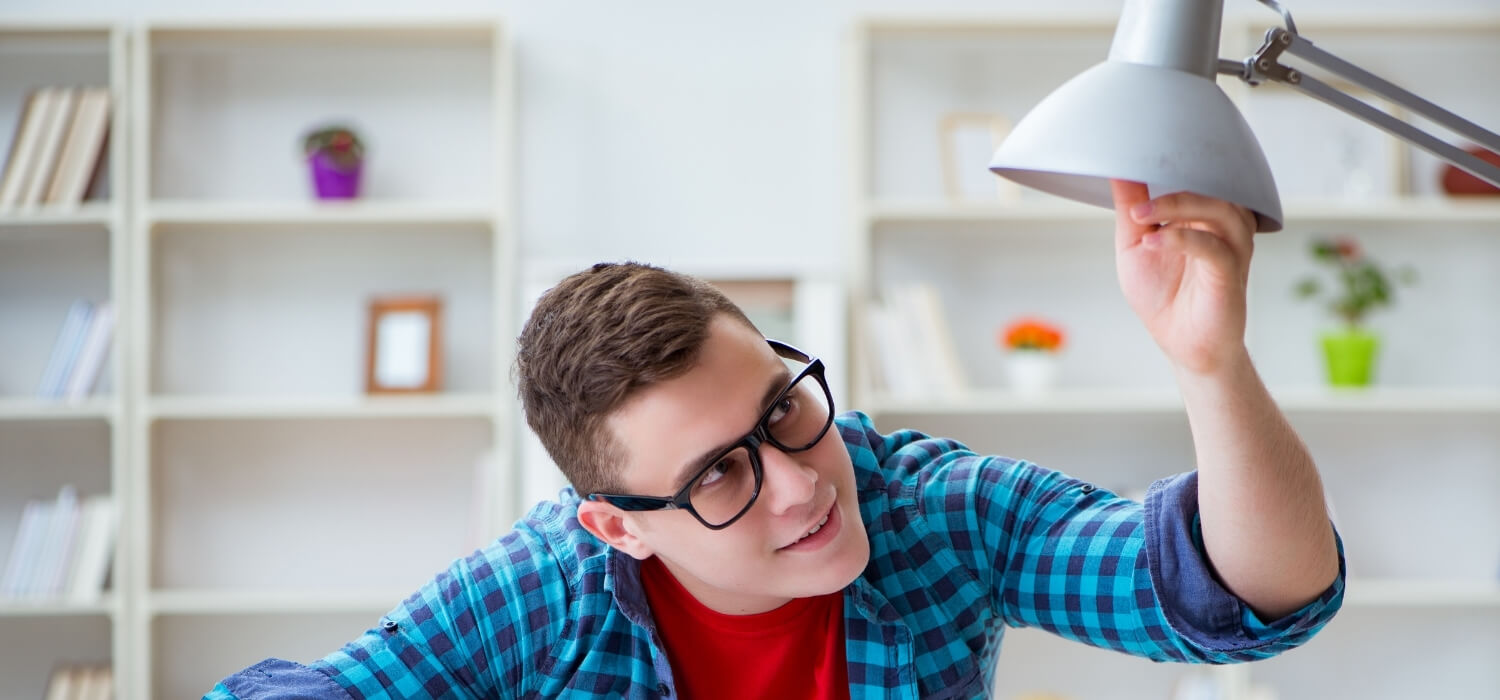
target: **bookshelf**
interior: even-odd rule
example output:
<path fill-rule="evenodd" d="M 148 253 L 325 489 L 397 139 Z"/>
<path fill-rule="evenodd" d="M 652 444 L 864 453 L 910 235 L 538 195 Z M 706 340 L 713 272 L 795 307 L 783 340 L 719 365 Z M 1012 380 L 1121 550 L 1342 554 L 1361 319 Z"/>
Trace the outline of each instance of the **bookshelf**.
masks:
<path fill-rule="evenodd" d="M 5 348 L 6 362 L 0 365 L 0 530 L 0 559 L 8 559 L 27 500 L 53 501 L 62 486 L 72 484 L 81 496 L 110 495 L 118 505 L 128 492 L 128 384 L 122 352 L 109 352 L 94 392 L 78 401 L 38 397 L 38 389 L 65 316 L 74 300 L 126 302 L 127 201 L 119 192 L 124 178 L 125 138 L 112 138 L 103 147 L 99 187 L 82 204 L 39 204 L 0 211 L 0 346 Z M 7 692 L 24 697 L 42 697 L 52 665 L 110 663 L 117 685 L 128 667 L 124 650 L 129 630 L 129 601 L 121 584 L 130 561 L 117 550 L 110 559 L 111 583 L 101 600 L 73 603 L 63 598 L 7 599 L 0 603 L 0 629 L 10 638 L 28 640 L 0 658 L 0 677 L 7 678 Z M 112 23 L 0 20 L 0 61 L 7 67 L 0 76 L 0 131 L 9 143 L 17 132 L 29 94 L 43 86 L 92 86 L 106 88 L 116 104 L 127 94 L 127 30 Z M 123 134 L 127 124 L 126 109 L 112 108 L 108 121 L 109 134 Z M 116 326 L 116 347 L 129 330 Z"/>
<path fill-rule="evenodd" d="M 947 114 L 998 114 L 1012 123 L 1059 84 L 1106 56 L 1116 15 L 1052 13 L 876 16 L 857 23 L 848 43 L 846 82 L 850 172 L 853 398 L 884 430 L 909 427 L 964 440 L 977 451 L 1029 459 L 1137 498 L 1153 479 L 1193 468 L 1192 439 L 1169 367 L 1119 295 L 1113 264 L 1112 213 L 1027 191 L 982 196 L 945 189 L 942 121 Z M 1310 645 L 1268 662 L 1209 671 L 1226 697 L 1244 697 L 1252 685 L 1270 686 L 1281 698 L 1442 696 L 1477 697 L 1495 685 L 1487 660 L 1499 653 L 1500 509 L 1486 498 L 1452 497 L 1452 491 L 1500 487 L 1493 465 L 1499 449 L 1500 374 L 1492 360 L 1500 325 L 1481 300 L 1500 298 L 1500 289 L 1482 269 L 1500 262 L 1500 199 L 1447 199 L 1436 186 L 1439 163 L 1375 133 L 1350 136 L 1373 144 L 1378 167 L 1359 191 L 1326 192 L 1315 178 L 1284 177 L 1285 232 L 1259 237 L 1251 283 L 1248 341 L 1262 377 L 1319 462 L 1346 544 L 1351 574 L 1344 613 Z M 1500 127 L 1500 99 L 1471 87 L 1481 74 L 1461 68 L 1500 61 L 1500 16 L 1490 13 L 1401 15 L 1293 13 L 1301 32 L 1325 48 L 1491 128 Z M 1306 250 L 1314 235 L 1352 233 L 1379 261 L 1418 267 L 1418 286 L 1398 289 L 1396 306 L 1371 319 L 1385 339 L 1376 387 L 1363 391 L 1333 391 L 1324 386 L 1315 341 L 1323 322 L 1317 307 L 1292 299 L 1293 281 L 1314 269 Z M 930 282 L 941 296 L 968 387 L 958 394 L 892 395 L 875 372 L 881 358 L 867 351 L 867 312 L 893 285 Z M 1178 681 L 1196 670 L 1152 664 L 1063 642 L 1035 630 L 1010 630 L 996 676 L 999 695 L 1045 690 L 1070 697 L 1167 698 Z M 1041 396 L 1019 395 L 1008 387 L 995 332 L 1012 318 L 1034 314 L 1060 320 L 1069 334 L 1057 389 Z M 1220 78 L 1263 142 L 1285 139 L 1273 112 L 1285 97 Z M 1225 17 L 1220 56 L 1246 57 L 1277 17 L 1263 10 Z M 1369 127 L 1329 108 L 1306 125 L 1310 133 L 1356 132 Z M 1356 166 L 1319 156 L 1335 175 Z M 1375 639 L 1425 640 L 1374 649 Z M 1365 677 L 1357 690 L 1340 684 L 1353 673 Z M 1459 530 L 1466 544 L 1448 544 Z"/>
<path fill-rule="evenodd" d="M 113 98 L 105 173 L 93 197 L 80 205 L 19 207 L 0 214 L 0 410 L 0 557 L 7 558 L 25 501 L 52 498 L 68 482 L 84 494 L 113 493 L 121 512 L 110 588 L 97 603 L 28 598 L 0 600 L 0 629 L 36 642 L 0 661 L 8 693 L 41 698 L 55 665 L 110 662 L 117 698 L 198 696 L 221 677 L 268 656 L 310 659 L 356 637 L 435 573 L 503 530 L 516 516 L 512 402 L 509 391 L 517 242 L 512 225 L 513 49 L 504 26 L 494 17 L 440 19 L 282 19 L 55 23 L 0 20 L 0 133 L 13 134 L 28 92 L 40 85 L 104 85 Z M 368 302 L 376 295 L 434 292 L 443 298 L 444 390 L 420 396 L 367 396 L 363 387 Z M 120 310 L 114 345 L 96 392 L 72 401 L 36 398 L 37 385 L 68 306 L 75 298 L 112 299 Z M 315 201 L 300 151 L 302 133 L 335 119 L 353 124 L 369 153 L 362 196 L 356 201 Z"/>

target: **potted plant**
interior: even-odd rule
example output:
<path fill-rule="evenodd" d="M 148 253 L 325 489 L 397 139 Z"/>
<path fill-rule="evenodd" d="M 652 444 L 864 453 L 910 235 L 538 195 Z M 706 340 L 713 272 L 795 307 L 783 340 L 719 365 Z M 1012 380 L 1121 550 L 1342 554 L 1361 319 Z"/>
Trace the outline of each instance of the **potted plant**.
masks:
<path fill-rule="evenodd" d="M 1064 344 L 1064 333 L 1059 326 L 1041 318 L 1028 317 L 1015 320 L 1002 329 L 998 339 L 1000 344 L 1007 352 L 1007 372 L 1011 386 L 1018 393 L 1032 395 L 1042 393 L 1051 388 L 1055 381 L 1057 372 L 1057 356 Z"/>
<path fill-rule="evenodd" d="M 330 125 L 313 130 L 304 137 L 303 144 L 316 194 L 321 199 L 349 199 L 358 197 L 364 159 L 364 148 L 361 140 L 355 131 L 345 125 Z"/>
<path fill-rule="evenodd" d="M 1391 305 L 1394 299 L 1394 282 L 1409 284 L 1415 282 L 1415 271 L 1409 266 L 1403 266 L 1393 274 L 1365 255 L 1356 241 L 1349 237 L 1315 238 L 1310 248 L 1314 261 L 1334 269 L 1337 280 L 1337 292 L 1330 292 L 1326 308 L 1343 323 L 1340 328 L 1324 332 L 1321 339 L 1326 363 L 1328 381 L 1335 386 L 1367 386 L 1373 378 L 1373 369 L 1380 338 L 1365 326 L 1366 317 L 1374 310 Z M 1324 295 L 1324 288 L 1315 277 L 1307 277 L 1297 283 L 1295 291 L 1298 298 L 1307 299 Z"/>

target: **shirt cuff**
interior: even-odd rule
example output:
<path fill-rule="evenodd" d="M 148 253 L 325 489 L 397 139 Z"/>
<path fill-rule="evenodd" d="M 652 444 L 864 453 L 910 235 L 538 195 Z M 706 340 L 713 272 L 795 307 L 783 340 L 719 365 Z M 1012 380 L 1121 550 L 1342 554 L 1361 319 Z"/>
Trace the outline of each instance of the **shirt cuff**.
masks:
<path fill-rule="evenodd" d="M 1145 528 L 1152 585 L 1168 623 L 1185 639 L 1205 650 L 1224 652 L 1262 650 L 1266 647 L 1290 647 L 1305 641 L 1332 618 L 1342 604 L 1345 581 L 1345 563 L 1342 542 L 1335 530 L 1340 575 L 1319 597 L 1302 608 L 1279 619 L 1263 622 L 1245 602 L 1226 589 L 1214 574 L 1202 543 L 1197 496 L 1197 471 L 1157 481 L 1148 490 L 1145 506 Z"/>
<path fill-rule="evenodd" d="M 328 676 L 320 672 L 297 663 L 278 659 L 267 659 L 259 663 L 236 673 L 224 679 L 206 696 L 204 700 L 352 700 L 351 696 Z"/>

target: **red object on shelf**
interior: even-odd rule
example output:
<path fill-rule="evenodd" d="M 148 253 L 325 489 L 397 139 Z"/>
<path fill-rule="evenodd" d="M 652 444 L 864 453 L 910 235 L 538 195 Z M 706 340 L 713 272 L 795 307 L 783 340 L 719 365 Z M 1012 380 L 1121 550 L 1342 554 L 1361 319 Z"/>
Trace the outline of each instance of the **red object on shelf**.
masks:
<path fill-rule="evenodd" d="M 1500 188 L 1493 185 L 1465 171 L 1450 164 L 1443 170 L 1442 183 L 1443 190 L 1450 195 L 1500 195 Z M 1500 166 L 1500 154 L 1476 145 L 1465 149 L 1468 153 L 1478 156 L 1483 160 L 1496 166 Z"/>

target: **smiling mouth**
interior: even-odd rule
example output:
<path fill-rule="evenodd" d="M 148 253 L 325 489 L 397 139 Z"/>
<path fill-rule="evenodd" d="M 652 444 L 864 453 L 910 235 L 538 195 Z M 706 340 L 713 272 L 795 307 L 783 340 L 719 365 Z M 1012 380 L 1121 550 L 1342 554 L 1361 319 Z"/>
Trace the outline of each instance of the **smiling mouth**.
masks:
<path fill-rule="evenodd" d="M 817 533 L 826 526 L 831 518 L 833 511 L 837 506 L 838 501 L 835 499 L 823 516 L 806 531 L 794 541 L 782 547 L 784 549 L 792 547 L 802 542 Z"/>

